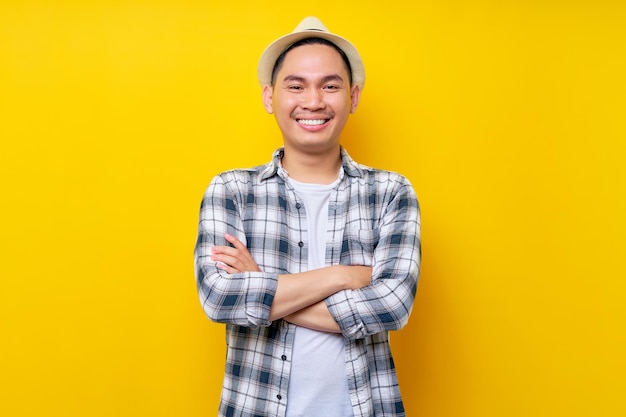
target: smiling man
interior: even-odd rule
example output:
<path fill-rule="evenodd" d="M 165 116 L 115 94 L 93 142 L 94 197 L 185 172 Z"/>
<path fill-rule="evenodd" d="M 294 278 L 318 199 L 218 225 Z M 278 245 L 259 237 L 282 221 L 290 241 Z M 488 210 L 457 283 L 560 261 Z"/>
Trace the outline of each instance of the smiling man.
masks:
<path fill-rule="evenodd" d="M 293 32 L 272 42 L 262 54 L 258 70 L 265 110 L 274 116 L 282 134 L 284 146 L 275 152 L 269 164 L 224 172 L 211 181 L 202 202 L 195 254 L 196 279 L 201 303 L 210 320 L 226 324 L 227 342 L 226 370 L 219 411 L 219 416 L 400 416 L 405 415 L 389 345 L 388 331 L 401 329 L 407 322 L 413 305 L 420 268 L 420 212 L 415 192 L 407 179 L 397 173 L 370 168 L 353 161 L 341 144 L 341 134 L 350 114 L 357 109 L 365 79 L 362 61 L 356 48 L 344 38 L 330 32 L 317 18 L 305 18 Z"/>

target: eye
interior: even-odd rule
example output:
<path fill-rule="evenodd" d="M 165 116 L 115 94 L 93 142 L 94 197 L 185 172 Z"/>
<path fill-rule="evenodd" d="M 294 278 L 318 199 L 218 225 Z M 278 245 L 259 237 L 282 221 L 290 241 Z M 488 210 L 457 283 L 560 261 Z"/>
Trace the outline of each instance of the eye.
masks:
<path fill-rule="evenodd" d="M 290 85 L 286 88 L 291 91 L 299 91 L 303 90 L 303 87 L 299 85 Z"/>
<path fill-rule="evenodd" d="M 329 84 L 323 87 L 325 88 L 323 89 L 331 91 L 339 90 L 341 88 L 337 85 L 333 84 Z"/>

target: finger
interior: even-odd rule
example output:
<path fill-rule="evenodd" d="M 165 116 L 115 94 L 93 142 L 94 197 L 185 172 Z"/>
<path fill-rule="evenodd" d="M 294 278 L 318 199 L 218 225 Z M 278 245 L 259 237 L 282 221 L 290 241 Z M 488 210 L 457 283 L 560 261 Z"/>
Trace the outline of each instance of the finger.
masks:
<path fill-rule="evenodd" d="M 245 245 L 238 239 L 234 236 L 230 234 L 225 234 L 225 239 L 230 243 L 236 248 L 240 250 L 245 250 L 247 253 L 247 249 Z"/>
<path fill-rule="evenodd" d="M 243 262 L 247 264 L 254 262 L 252 257 L 247 247 L 238 239 L 234 236 L 229 234 L 225 234 L 225 239 L 234 246 L 234 252 L 232 247 L 231 250 L 227 252 L 230 255 L 236 257 Z"/>
<path fill-rule="evenodd" d="M 245 253 L 238 249 L 229 247 L 222 247 L 219 249 L 213 251 L 212 255 L 212 259 L 221 261 L 232 266 L 236 263 L 244 263 L 248 261 L 249 256 Z"/>
<path fill-rule="evenodd" d="M 226 247 L 224 250 L 219 253 L 216 253 L 210 258 L 215 261 L 219 261 L 232 267 L 240 271 L 256 270 L 258 269 L 256 264 L 247 251 L 243 251 L 233 248 Z"/>
<path fill-rule="evenodd" d="M 260 271 L 259 267 L 253 259 L 249 256 L 244 256 L 240 251 L 236 251 L 236 256 L 231 256 L 225 253 L 218 255 L 214 255 L 211 259 L 215 261 L 219 261 L 227 265 L 232 268 L 235 272 L 254 271 Z M 228 272 L 233 273 L 233 270 Z"/>
<path fill-rule="evenodd" d="M 216 246 L 212 248 L 211 253 L 214 256 L 220 256 L 224 257 L 226 256 L 232 258 L 238 258 L 240 255 L 241 250 L 228 246 Z"/>
<path fill-rule="evenodd" d="M 216 246 L 209 249 L 209 256 L 211 260 L 215 262 L 217 268 L 225 269 L 222 267 L 229 267 L 232 263 L 233 258 L 226 255 L 224 251 L 225 247 Z"/>
<path fill-rule="evenodd" d="M 230 266 L 235 272 L 252 271 L 260 271 L 260 269 L 245 245 L 238 239 L 234 236 L 229 234 L 225 234 L 225 239 L 234 246 L 233 247 L 227 246 L 222 246 L 213 253 L 218 255 L 212 258 L 212 259 L 221 261 Z"/>
<path fill-rule="evenodd" d="M 233 274 L 239 272 L 239 271 L 231 266 L 228 265 L 221 262 L 216 263 L 216 265 L 217 268 L 226 272 L 230 274 Z"/>

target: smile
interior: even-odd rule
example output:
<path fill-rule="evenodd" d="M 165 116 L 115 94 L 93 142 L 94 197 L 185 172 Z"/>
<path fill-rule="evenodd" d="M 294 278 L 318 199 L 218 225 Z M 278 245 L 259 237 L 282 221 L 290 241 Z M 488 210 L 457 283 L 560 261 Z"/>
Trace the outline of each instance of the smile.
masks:
<path fill-rule="evenodd" d="M 327 122 L 329 120 L 327 119 L 299 119 L 296 121 L 300 124 L 310 126 L 316 126 L 321 125 Z"/>

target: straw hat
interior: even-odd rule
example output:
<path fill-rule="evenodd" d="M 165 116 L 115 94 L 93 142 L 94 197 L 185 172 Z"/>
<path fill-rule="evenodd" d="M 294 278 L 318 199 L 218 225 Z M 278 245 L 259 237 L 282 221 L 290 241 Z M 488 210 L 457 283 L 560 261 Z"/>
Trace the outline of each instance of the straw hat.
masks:
<path fill-rule="evenodd" d="M 350 63 L 352 72 L 352 83 L 359 86 L 362 91 L 365 80 L 365 73 L 363 63 L 357 49 L 346 39 L 330 32 L 318 18 L 312 17 L 305 17 L 298 25 L 292 33 L 282 36 L 270 44 L 264 51 L 260 59 L 258 69 L 258 78 L 262 87 L 271 84 L 271 78 L 273 69 L 277 59 L 289 46 L 298 41 L 308 38 L 321 38 L 329 41 L 333 43 L 345 53 Z"/>

